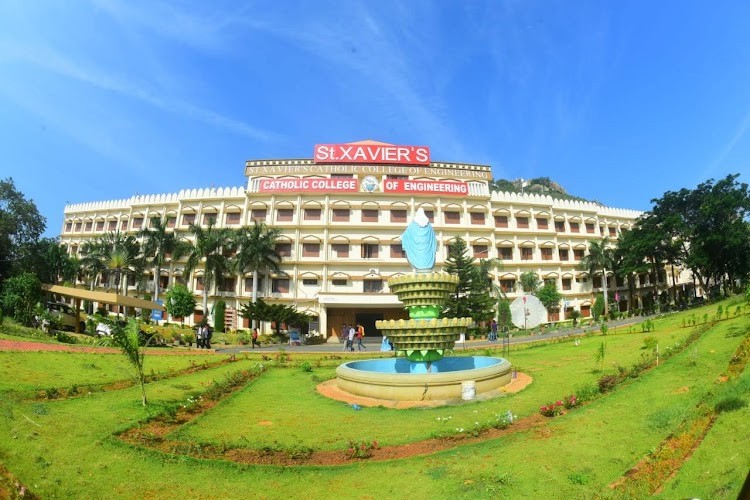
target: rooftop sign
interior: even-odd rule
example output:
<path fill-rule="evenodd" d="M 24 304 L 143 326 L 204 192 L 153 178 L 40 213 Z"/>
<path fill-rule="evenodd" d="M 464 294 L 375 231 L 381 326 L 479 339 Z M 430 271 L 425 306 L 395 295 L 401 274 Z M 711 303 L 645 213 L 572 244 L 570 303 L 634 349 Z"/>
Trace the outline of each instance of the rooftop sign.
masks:
<path fill-rule="evenodd" d="M 315 163 L 346 163 L 393 164 L 430 165 L 430 148 L 426 146 L 405 146 L 369 141 L 364 141 L 359 143 L 335 144 L 319 144 L 315 146 L 313 159 Z"/>

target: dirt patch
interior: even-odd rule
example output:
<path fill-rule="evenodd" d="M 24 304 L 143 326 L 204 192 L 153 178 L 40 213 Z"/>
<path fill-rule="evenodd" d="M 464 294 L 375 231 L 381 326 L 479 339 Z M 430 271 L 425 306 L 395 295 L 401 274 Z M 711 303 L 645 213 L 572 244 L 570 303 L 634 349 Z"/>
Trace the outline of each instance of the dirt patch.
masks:
<path fill-rule="evenodd" d="M 260 421 L 259 420 L 258 425 L 265 426 L 270 426 L 274 424 L 270 421 L 264 420 L 265 421 Z"/>
<path fill-rule="evenodd" d="M 673 391 L 672 394 L 680 394 L 689 392 L 689 387 L 685 386 L 683 386 Z"/>
<path fill-rule="evenodd" d="M 58 352 L 78 352 L 83 353 L 118 354 L 122 352 L 118 349 L 109 347 L 90 346 L 86 346 L 71 344 L 54 344 L 41 342 L 0 339 L 0 351 L 41 352 L 49 351 Z M 182 349 L 178 350 L 158 348 L 150 348 L 146 350 L 148 354 L 173 355 L 185 355 L 208 354 L 204 351 L 198 351 L 190 349 Z"/>

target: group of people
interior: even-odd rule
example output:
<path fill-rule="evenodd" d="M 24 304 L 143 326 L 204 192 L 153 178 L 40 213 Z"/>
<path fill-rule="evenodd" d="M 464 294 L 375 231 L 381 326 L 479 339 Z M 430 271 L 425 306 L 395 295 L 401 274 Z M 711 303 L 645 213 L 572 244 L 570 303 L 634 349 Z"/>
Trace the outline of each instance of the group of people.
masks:
<path fill-rule="evenodd" d="M 211 347 L 210 341 L 211 341 L 213 330 L 208 324 L 207 322 L 203 322 L 198 326 L 196 334 L 197 348 L 203 348 L 210 349 Z"/>
<path fill-rule="evenodd" d="M 359 351 L 368 349 L 363 345 L 363 339 L 365 335 L 364 327 L 360 324 L 352 325 L 344 324 L 342 330 L 342 336 L 345 341 L 343 350 L 354 352 L 354 340 L 357 339 L 357 347 Z"/>

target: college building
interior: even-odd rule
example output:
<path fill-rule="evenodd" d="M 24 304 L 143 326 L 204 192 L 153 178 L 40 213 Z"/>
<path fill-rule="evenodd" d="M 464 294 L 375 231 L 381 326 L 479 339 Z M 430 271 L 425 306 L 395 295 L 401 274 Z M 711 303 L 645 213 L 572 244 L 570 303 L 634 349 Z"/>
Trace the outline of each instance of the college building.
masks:
<path fill-rule="evenodd" d="M 411 271 L 400 242 L 401 233 L 420 206 L 432 222 L 438 242 L 435 270 L 443 269 L 451 239 L 461 236 L 476 259 L 495 258 L 502 264 L 492 271 L 492 280 L 511 300 L 521 294 L 518 277 L 526 271 L 536 272 L 540 280 L 555 282 L 563 297 L 558 310 L 549 311 L 549 322 L 562 320 L 574 309 L 589 317 L 596 292 L 601 292 L 601 276 L 591 277 L 579 267 L 590 242 L 607 236 L 615 241 L 619 234 L 630 229 L 641 212 L 535 194 L 504 193 L 490 190 L 492 174 L 490 165 L 432 162 L 429 147 L 395 145 L 372 141 L 316 145 L 312 159 L 249 160 L 245 164 L 246 185 L 237 187 L 182 190 L 177 193 L 135 196 L 128 199 L 66 205 L 60 239 L 77 256 L 84 242 L 114 231 L 136 235 L 154 219 L 165 220 L 169 229 L 190 240 L 189 224 L 207 224 L 212 218 L 219 227 L 238 228 L 258 220 L 281 231 L 276 247 L 282 258 L 280 273 L 259 276 L 258 292 L 265 302 L 293 305 L 317 318 L 311 327 L 329 336 L 338 334 L 344 323 L 362 323 L 373 335 L 375 320 L 408 317 L 394 294 L 389 292 L 388 278 Z M 239 308 L 251 300 L 252 274 L 223 277 L 209 293 L 209 309 L 218 298 L 226 301 L 229 328 L 248 328 L 247 321 L 237 315 Z M 203 286 L 200 268 L 190 277 L 184 275 L 184 262 L 170 261 L 158 278 L 162 291 L 179 279 L 194 292 L 200 309 Z M 651 300 L 656 291 L 664 288 L 667 276 L 643 274 L 636 278 L 637 301 Z M 610 274 L 607 286 L 624 311 L 629 295 L 624 281 Z M 198 310 L 185 322 L 194 323 L 203 319 L 204 311 Z"/>

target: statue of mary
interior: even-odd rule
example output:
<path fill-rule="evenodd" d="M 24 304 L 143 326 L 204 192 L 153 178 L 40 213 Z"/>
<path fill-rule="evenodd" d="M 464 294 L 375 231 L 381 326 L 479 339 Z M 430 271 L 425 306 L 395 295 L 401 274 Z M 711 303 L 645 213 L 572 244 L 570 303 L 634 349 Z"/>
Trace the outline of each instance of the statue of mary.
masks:
<path fill-rule="evenodd" d="M 429 271 L 434 267 L 437 244 L 433 228 L 422 207 L 420 207 L 417 211 L 412 221 L 402 234 L 402 248 L 406 252 L 407 258 L 411 266 L 416 270 Z"/>

